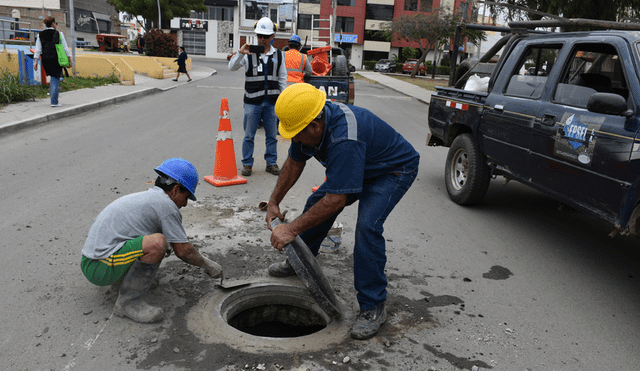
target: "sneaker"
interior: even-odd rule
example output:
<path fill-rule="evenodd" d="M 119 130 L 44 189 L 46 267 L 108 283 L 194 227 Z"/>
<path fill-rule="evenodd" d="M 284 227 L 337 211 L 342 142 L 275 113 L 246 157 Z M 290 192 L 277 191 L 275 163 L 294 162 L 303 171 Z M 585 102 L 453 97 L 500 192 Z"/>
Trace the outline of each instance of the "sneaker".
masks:
<path fill-rule="evenodd" d="M 268 271 L 269 275 L 273 277 L 286 277 L 291 276 L 296 274 L 294 268 L 292 267 L 287 259 L 283 262 L 273 264 L 269 266 Z"/>
<path fill-rule="evenodd" d="M 273 165 L 268 165 L 265 170 L 265 171 L 274 175 L 279 175 L 281 171 L 278 166 L 277 164 Z"/>
<path fill-rule="evenodd" d="M 56 104 L 51 104 L 51 107 L 60 107 L 63 105 L 59 103 Z"/>
<path fill-rule="evenodd" d="M 252 166 L 248 165 L 244 165 L 242 170 L 241 173 L 244 176 L 251 176 L 252 172 Z"/>
<path fill-rule="evenodd" d="M 376 335 L 382 325 L 386 320 L 386 313 L 385 302 L 381 303 L 375 308 L 368 310 L 360 310 L 359 316 L 354 325 L 351 332 L 351 337 L 360 340 L 366 340 L 371 338 Z"/>
<path fill-rule="evenodd" d="M 171 81 L 178 81 L 178 79 L 174 79 Z"/>
<path fill-rule="evenodd" d="M 191 82 L 192 80 L 193 79 L 188 79 L 187 82 Z"/>

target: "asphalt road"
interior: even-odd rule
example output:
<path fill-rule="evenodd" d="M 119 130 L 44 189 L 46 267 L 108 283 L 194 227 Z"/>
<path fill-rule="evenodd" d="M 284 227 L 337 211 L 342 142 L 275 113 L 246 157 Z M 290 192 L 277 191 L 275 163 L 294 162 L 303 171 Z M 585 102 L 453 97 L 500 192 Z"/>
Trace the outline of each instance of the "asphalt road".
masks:
<path fill-rule="evenodd" d="M 378 337 L 366 342 L 347 340 L 331 349 L 295 354 L 252 354 L 227 346 L 207 345 L 192 333 L 185 318 L 214 285 L 207 276 L 172 257 L 163 264 L 160 287 L 149 295 L 149 302 L 165 307 L 167 319 L 156 325 L 141 325 L 111 315 L 116 294 L 88 283 L 79 269 L 80 251 L 93 218 L 110 202 L 119 196 L 147 189 L 155 178 L 153 169 L 168 157 L 183 157 L 194 163 L 202 177 L 213 172 L 220 100 L 228 98 L 237 159 L 242 138 L 242 72 L 229 73 L 224 62 L 193 61 L 214 64 L 218 75 L 159 94 L 78 116 L 0 139 L 2 192 L 0 205 L 2 245 L 0 303 L 0 356 L 4 370 L 160 369 L 165 370 L 216 369 L 254 369 L 263 364 L 266 369 L 442 370 L 479 369 L 508 370 L 633 370 L 640 361 L 639 253 L 637 240 L 623 237 L 608 238 L 611 227 L 571 210 L 561 209 L 556 202 L 521 185 L 494 180 L 482 205 L 471 208 L 457 206 L 448 199 L 443 180 L 446 149 L 425 146 L 427 105 L 378 85 L 357 81 L 356 104 L 372 110 L 402 133 L 422 155 L 418 179 L 384 226 L 388 252 L 389 318 Z M 283 258 L 267 244 L 269 234 L 255 205 L 268 198 L 276 178 L 264 172 L 262 133 L 256 140 L 256 165 L 247 185 L 217 188 L 201 181 L 196 193 L 201 202 L 183 209 L 187 229 L 197 246 L 235 274 L 263 275 L 268 264 Z M 337 220 L 345 225 L 341 251 L 318 258 L 320 263 L 349 309 L 355 311 L 351 259 L 356 210 L 351 206 Z M 313 162 L 282 205 L 293 213 L 299 213 L 311 188 L 323 180 L 323 169 Z M 288 143 L 279 141 L 279 164 L 283 164 Z"/>

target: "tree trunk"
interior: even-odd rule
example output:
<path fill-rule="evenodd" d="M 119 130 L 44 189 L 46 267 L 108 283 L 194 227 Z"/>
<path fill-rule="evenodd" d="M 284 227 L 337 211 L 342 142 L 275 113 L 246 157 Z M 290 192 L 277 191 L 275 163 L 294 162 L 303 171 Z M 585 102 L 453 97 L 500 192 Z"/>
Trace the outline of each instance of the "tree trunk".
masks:
<path fill-rule="evenodd" d="M 437 55 L 439 48 L 439 42 L 436 42 L 434 48 L 434 56 L 432 72 L 432 79 L 435 79 L 436 70 L 437 60 Z"/>

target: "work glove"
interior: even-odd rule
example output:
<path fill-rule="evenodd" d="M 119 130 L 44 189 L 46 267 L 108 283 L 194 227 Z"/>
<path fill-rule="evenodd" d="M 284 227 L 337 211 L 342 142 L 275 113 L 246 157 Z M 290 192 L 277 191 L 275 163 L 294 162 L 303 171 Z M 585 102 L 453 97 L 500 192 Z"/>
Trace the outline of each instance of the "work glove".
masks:
<path fill-rule="evenodd" d="M 221 277 L 222 273 L 222 266 L 217 263 L 207 258 L 202 258 L 204 259 L 204 263 L 202 267 L 208 275 L 214 278 L 218 278 Z"/>

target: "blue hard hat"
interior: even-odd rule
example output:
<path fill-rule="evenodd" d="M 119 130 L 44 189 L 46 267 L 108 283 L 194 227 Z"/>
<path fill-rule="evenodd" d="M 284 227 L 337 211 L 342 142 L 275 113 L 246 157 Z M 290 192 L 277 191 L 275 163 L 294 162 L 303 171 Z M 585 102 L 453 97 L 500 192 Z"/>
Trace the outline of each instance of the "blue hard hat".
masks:
<path fill-rule="evenodd" d="M 188 198 L 196 202 L 195 192 L 199 177 L 197 170 L 191 163 L 181 158 L 170 158 L 162 163 L 161 165 L 154 169 L 159 175 L 171 177 L 188 190 L 190 194 Z"/>
<path fill-rule="evenodd" d="M 293 35 L 289 40 L 289 42 L 294 42 L 300 44 L 301 42 L 301 40 L 299 36 L 297 35 Z"/>

